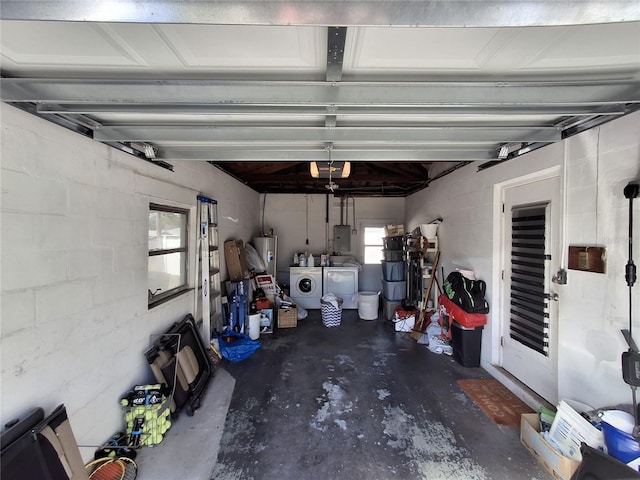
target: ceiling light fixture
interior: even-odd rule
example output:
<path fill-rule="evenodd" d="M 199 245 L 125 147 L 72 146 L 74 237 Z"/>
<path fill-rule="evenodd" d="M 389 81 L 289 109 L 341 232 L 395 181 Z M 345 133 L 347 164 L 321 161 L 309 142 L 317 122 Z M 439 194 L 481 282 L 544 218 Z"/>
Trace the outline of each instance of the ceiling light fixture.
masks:
<path fill-rule="evenodd" d="M 329 159 L 327 163 L 314 161 L 310 162 L 310 173 L 313 178 L 345 178 L 349 177 L 351 170 L 350 162 L 346 161 L 333 161 L 331 157 L 331 152 L 334 145 L 330 144 L 326 147 Z"/>
<path fill-rule="evenodd" d="M 351 168 L 350 167 L 350 162 L 333 162 L 325 164 L 313 161 L 310 164 L 310 173 L 313 178 L 329 178 L 330 174 L 334 178 L 345 178 L 349 177 Z"/>

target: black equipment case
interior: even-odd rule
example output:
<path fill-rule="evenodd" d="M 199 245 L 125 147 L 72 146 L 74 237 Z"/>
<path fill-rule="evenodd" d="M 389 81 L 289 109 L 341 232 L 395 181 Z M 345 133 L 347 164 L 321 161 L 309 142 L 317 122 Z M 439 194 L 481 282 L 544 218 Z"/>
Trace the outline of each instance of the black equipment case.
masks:
<path fill-rule="evenodd" d="M 168 386 L 172 393 L 171 412 L 177 415 L 183 407 L 191 417 L 199 406 L 213 372 L 213 366 L 207 350 L 198 331 L 193 315 L 189 314 L 180 321 L 173 324 L 165 333 L 161 335 L 145 353 L 146 358 L 157 381 Z"/>
<path fill-rule="evenodd" d="M 0 479 L 5 480 L 88 480 L 88 476 L 72 431 L 64 405 L 60 405 L 45 419 L 43 408 L 35 408 L 23 418 L 9 423 L 0 437 L 1 450 L 0 469 Z"/>

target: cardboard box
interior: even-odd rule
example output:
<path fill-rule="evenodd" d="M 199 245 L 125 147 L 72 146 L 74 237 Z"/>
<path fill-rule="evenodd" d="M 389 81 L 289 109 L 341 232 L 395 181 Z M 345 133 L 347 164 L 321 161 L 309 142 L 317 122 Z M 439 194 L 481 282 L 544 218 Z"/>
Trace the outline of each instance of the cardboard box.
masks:
<path fill-rule="evenodd" d="M 255 277 L 256 283 L 258 288 L 262 288 L 266 295 L 273 295 L 277 294 L 277 289 L 275 280 L 273 276 L 269 275 L 256 275 Z"/>
<path fill-rule="evenodd" d="M 396 236 L 400 236 L 405 234 L 404 224 L 390 224 L 385 226 L 385 236 L 389 237 Z"/>
<path fill-rule="evenodd" d="M 564 456 L 549 444 L 540 434 L 540 426 L 538 414 L 534 413 L 530 414 L 522 414 L 520 436 L 521 442 L 537 459 L 554 478 L 560 480 L 569 480 L 580 464 L 580 461 L 573 460 Z"/>
<path fill-rule="evenodd" d="M 230 280 L 235 281 L 241 280 L 247 277 L 249 274 L 243 240 L 231 240 L 224 243 L 224 251 L 227 269 Z"/>
<path fill-rule="evenodd" d="M 267 299 L 273 304 L 275 301 L 275 295 L 277 295 L 277 287 L 275 279 L 273 276 L 266 274 L 262 275 L 257 275 L 254 277 L 255 279 L 256 288 L 261 288 L 265 294 Z M 268 308 L 267 306 L 263 308 Z"/>
<path fill-rule="evenodd" d="M 297 309 L 298 308 L 294 307 L 289 309 L 278 309 L 277 322 L 278 328 L 288 328 L 297 327 Z"/>

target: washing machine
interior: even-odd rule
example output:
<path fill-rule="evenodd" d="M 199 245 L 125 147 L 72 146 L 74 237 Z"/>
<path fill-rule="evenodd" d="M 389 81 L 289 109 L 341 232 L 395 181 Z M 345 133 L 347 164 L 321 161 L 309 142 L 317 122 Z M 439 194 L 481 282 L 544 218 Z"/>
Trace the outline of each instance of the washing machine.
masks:
<path fill-rule="evenodd" d="M 322 291 L 323 271 L 323 267 L 290 267 L 290 296 L 296 304 L 306 309 L 320 309 L 321 305 Z"/>

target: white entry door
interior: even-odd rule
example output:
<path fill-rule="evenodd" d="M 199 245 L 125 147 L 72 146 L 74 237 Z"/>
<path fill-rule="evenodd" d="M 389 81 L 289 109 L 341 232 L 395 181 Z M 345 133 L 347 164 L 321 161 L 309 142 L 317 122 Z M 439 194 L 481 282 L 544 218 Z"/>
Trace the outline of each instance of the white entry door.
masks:
<path fill-rule="evenodd" d="M 557 404 L 557 333 L 558 301 L 551 278 L 560 266 L 560 178 L 556 176 L 504 189 L 503 230 L 504 246 L 502 263 L 503 267 L 503 293 L 502 366 L 531 389 L 552 404 Z"/>

